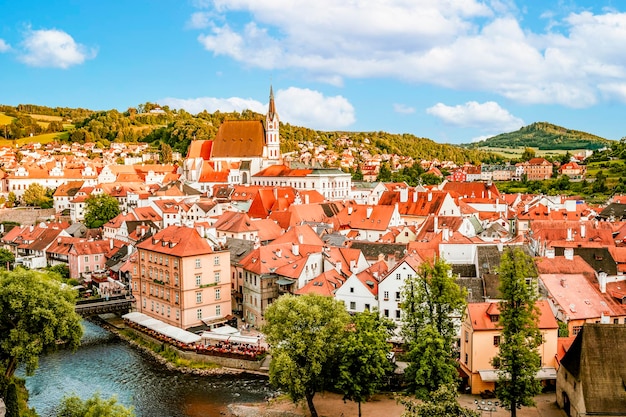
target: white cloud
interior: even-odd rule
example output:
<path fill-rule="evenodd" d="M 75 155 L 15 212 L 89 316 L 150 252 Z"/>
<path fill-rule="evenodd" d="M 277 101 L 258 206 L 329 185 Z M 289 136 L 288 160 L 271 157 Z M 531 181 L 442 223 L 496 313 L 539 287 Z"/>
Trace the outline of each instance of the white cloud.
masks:
<path fill-rule="evenodd" d="M 340 2 L 333 0 L 306 1 L 265 0 L 215 0 L 213 4 L 201 3 L 214 14 L 206 23 L 208 29 L 197 38 L 207 50 L 215 54 L 229 57 L 246 65 L 268 69 L 290 69 L 301 71 L 307 78 L 342 85 L 345 78 L 389 77 L 410 83 L 430 84 L 452 89 L 494 93 L 515 101 L 531 104 L 556 104 L 572 107 L 590 107 L 606 96 L 597 86 L 619 82 L 626 77 L 626 55 L 620 52 L 619 45 L 626 43 L 626 14 L 606 9 L 600 15 L 587 12 L 554 15 L 547 13 L 537 18 L 550 19 L 542 33 L 521 25 L 526 21 L 516 17 L 524 14 L 511 0 L 497 0 L 486 2 L 475 0 L 389 0 L 382 2 Z M 247 13 L 249 20 L 238 27 L 236 18 L 225 24 L 221 20 L 233 13 L 240 17 Z"/>
<path fill-rule="evenodd" d="M 43 67 L 54 67 L 66 69 L 74 65 L 82 64 L 85 60 L 95 57 L 96 51 L 92 49 L 90 50 L 83 45 L 76 43 L 70 35 L 63 31 L 53 29 L 48 30 L 29 30 L 26 35 L 22 43 L 23 53 L 19 59 L 30 66 Z"/>
<path fill-rule="evenodd" d="M 402 114 L 410 114 L 415 113 L 415 108 L 402 104 L 394 103 L 393 106 L 394 112 Z"/>
<path fill-rule="evenodd" d="M 275 101 L 280 120 L 290 124 L 321 130 L 336 130 L 346 128 L 355 122 L 354 107 L 342 96 L 326 97 L 321 93 L 313 90 L 291 87 L 285 90 L 279 90 L 275 92 Z M 205 110 L 212 113 L 218 110 L 225 112 L 249 110 L 263 114 L 267 112 L 268 104 L 256 100 L 233 97 L 227 99 L 207 97 L 185 99 L 167 98 L 157 100 L 158 102 L 171 108 L 184 109 L 192 114 L 196 114 Z"/>
<path fill-rule="evenodd" d="M 295 125 L 308 127 L 319 130 L 338 130 L 347 128 L 355 122 L 355 110 L 351 103 L 345 98 L 341 96 L 327 97 L 320 92 L 308 89 L 303 89 L 291 87 L 285 90 L 279 90 L 275 95 L 275 100 L 278 113 L 282 120 Z"/>
<path fill-rule="evenodd" d="M 445 124 L 463 128 L 478 128 L 484 131 L 509 131 L 516 130 L 524 125 L 523 120 L 514 116 L 504 109 L 497 103 L 492 101 L 481 103 L 475 101 L 471 101 L 461 105 L 449 106 L 442 103 L 438 103 L 426 110 L 427 113 L 441 119 Z"/>
<path fill-rule="evenodd" d="M 9 44 L 7 43 L 2 39 L 0 39 L 0 53 L 6 52 L 10 50 L 11 48 Z"/>
<path fill-rule="evenodd" d="M 245 99 L 236 97 L 226 98 L 200 97 L 196 98 L 183 99 L 177 98 L 167 98 L 156 100 L 161 104 L 166 105 L 172 108 L 183 109 L 192 114 L 196 114 L 206 110 L 211 114 L 218 110 L 222 112 L 228 112 L 248 110 L 263 114 L 267 112 L 267 105 L 255 100 L 249 98 Z"/>
<path fill-rule="evenodd" d="M 187 27 L 191 29 L 202 29 L 208 27 L 210 23 L 211 14 L 204 12 L 194 12 L 187 23 Z"/>

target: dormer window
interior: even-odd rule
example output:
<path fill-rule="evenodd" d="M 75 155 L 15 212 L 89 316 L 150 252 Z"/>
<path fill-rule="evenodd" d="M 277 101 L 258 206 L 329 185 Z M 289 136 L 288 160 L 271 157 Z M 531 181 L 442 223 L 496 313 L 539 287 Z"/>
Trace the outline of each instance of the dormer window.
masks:
<path fill-rule="evenodd" d="M 494 323 L 499 321 L 499 315 L 490 315 L 490 319 L 492 323 L 493 321 Z"/>

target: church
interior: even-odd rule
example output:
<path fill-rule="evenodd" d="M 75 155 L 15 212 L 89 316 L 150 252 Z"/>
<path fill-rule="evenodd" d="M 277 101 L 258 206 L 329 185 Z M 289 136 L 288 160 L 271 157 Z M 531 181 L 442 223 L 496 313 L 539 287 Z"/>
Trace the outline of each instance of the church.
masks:
<path fill-rule="evenodd" d="M 217 184 L 250 184 L 252 176 L 270 166 L 283 163 L 280 150 L 279 119 L 274 100 L 273 89 L 271 85 L 268 110 L 265 121 L 251 121 L 229 120 L 223 122 L 213 140 L 199 140 L 191 142 L 184 164 L 183 174 L 188 184 L 201 191 L 210 192 L 213 186 Z"/>

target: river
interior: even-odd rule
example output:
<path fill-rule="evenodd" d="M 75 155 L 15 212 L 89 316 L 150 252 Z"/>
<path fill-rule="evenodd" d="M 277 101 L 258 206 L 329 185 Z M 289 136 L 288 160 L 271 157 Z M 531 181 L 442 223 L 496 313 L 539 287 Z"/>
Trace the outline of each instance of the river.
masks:
<path fill-rule="evenodd" d="M 218 416 L 226 410 L 226 405 L 232 403 L 261 402 L 275 393 L 265 377 L 253 375 L 223 375 L 197 376 L 169 371 L 146 354 L 133 348 L 110 332 L 88 321 L 83 321 L 84 333 L 81 345 L 76 352 L 61 350 L 41 357 L 34 376 L 26 377 L 26 386 L 29 392 L 29 405 L 34 408 L 41 417 L 55 416 L 55 409 L 64 396 L 75 394 L 84 399 L 98 392 L 103 399 L 115 395 L 120 403 L 134 407 L 137 417 L 209 417 Z M 23 372 L 18 369 L 18 375 L 24 377 Z"/>

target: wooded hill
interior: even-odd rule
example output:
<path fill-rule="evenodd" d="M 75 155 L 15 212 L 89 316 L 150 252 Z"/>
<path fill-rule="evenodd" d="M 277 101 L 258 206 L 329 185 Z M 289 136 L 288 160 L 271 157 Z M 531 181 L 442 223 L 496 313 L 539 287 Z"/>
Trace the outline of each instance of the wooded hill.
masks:
<path fill-rule="evenodd" d="M 498 135 L 479 142 L 463 145 L 469 149 L 492 148 L 519 148 L 532 147 L 541 150 L 571 150 L 584 149 L 595 150 L 611 146 L 615 141 L 610 140 L 588 133 L 569 129 L 545 122 L 537 122 L 530 125 L 523 127 L 517 131 Z"/>
<path fill-rule="evenodd" d="M 185 155 L 192 140 L 210 139 L 214 138 L 220 125 L 226 120 L 264 120 L 266 116 L 247 110 L 240 112 L 223 113 L 218 111 L 211 113 L 204 111 L 194 116 L 184 110 L 172 110 L 167 107 L 148 102 L 122 112 L 116 110 L 98 111 L 83 109 L 53 108 L 35 105 L 0 106 L 0 111 L 13 119 L 7 130 L 11 139 L 28 136 L 28 129 L 20 129 L 21 126 L 35 124 L 30 116 L 39 115 L 60 116 L 64 122 L 70 122 L 74 126 L 70 128 L 68 141 L 80 143 L 91 142 L 107 147 L 110 142 L 147 142 L 159 147 L 163 144 L 169 145 L 173 150 Z M 371 154 L 395 154 L 412 158 L 417 161 L 437 159 L 441 161 L 450 160 L 459 163 L 470 162 L 475 163 L 496 161 L 500 159 L 497 155 L 478 149 L 468 149 L 454 145 L 437 143 L 427 138 L 418 137 L 411 134 L 394 134 L 383 132 L 366 132 L 320 131 L 281 123 L 280 132 L 282 153 L 294 152 L 300 149 L 300 144 L 325 145 L 327 149 L 341 153 L 346 149 L 352 149 L 357 162 L 364 151 Z M 10 126 L 14 123 L 20 126 Z M 161 109 L 155 112 L 150 110 Z"/>

